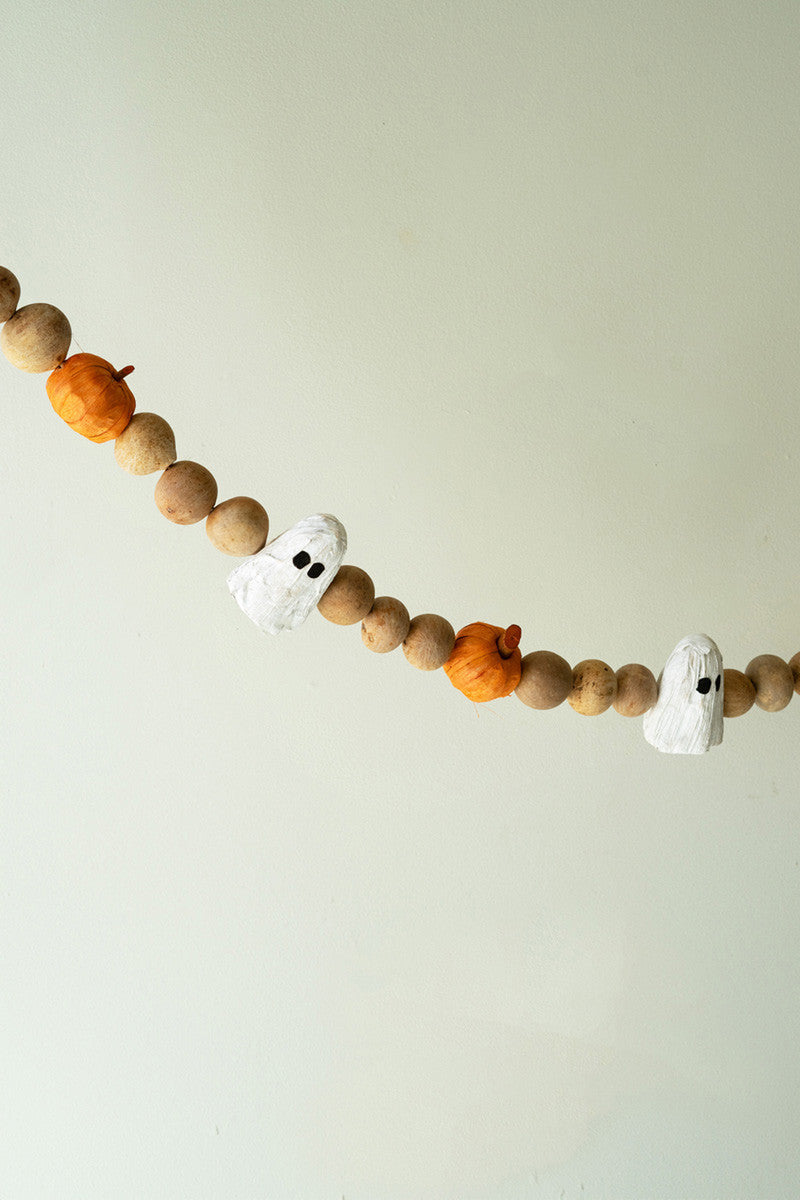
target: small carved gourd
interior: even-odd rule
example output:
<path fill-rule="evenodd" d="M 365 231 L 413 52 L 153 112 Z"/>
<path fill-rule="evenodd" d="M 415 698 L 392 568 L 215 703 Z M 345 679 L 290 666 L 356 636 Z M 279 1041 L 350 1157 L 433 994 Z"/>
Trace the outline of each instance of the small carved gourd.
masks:
<path fill-rule="evenodd" d="M 135 399 L 124 379 L 134 368 L 130 366 L 116 371 L 112 364 L 97 356 L 86 353 L 78 353 L 65 360 L 48 378 L 46 386 L 48 395 L 55 411 L 71 428 L 93 442 L 102 443 L 117 438 L 128 425 L 135 408 Z"/>
<path fill-rule="evenodd" d="M 461 629 L 457 634 L 454 649 L 443 667 L 452 684 L 474 702 L 483 702 L 509 695 L 519 684 L 521 676 L 521 653 L 518 647 L 521 636 L 520 626 L 513 625 L 506 629 L 478 621 Z"/>

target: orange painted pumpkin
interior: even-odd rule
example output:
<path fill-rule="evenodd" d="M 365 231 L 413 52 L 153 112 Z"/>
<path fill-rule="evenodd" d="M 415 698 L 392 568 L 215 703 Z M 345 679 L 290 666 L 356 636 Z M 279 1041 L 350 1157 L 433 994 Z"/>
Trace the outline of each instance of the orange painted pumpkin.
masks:
<path fill-rule="evenodd" d="M 123 378 L 135 369 L 130 366 L 117 371 L 105 360 L 89 353 L 79 353 L 68 358 L 49 375 L 46 386 L 47 392 L 54 410 L 70 427 L 90 440 L 100 443 L 114 439 L 127 427 L 135 408 L 135 398 Z"/>
<path fill-rule="evenodd" d="M 521 676 L 521 653 L 518 647 L 521 636 L 520 626 L 513 625 L 506 629 L 477 621 L 461 629 L 457 635 L 454 648 L 443 668 L 453 684 L 472 701 L 481 702 L 509 695 L 519 684 Z"/>

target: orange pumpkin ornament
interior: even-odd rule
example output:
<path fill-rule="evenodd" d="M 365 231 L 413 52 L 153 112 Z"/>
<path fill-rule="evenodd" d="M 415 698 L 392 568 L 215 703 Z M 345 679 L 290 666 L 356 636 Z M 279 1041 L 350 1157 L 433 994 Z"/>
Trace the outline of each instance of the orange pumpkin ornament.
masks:
<path fill-rule="evenodd" d="M 518 647 L 521 636 L 521 628 L 514 624 L 507 629 L 478 621 L 461 629 L 457 635 L 453 651 L 443 667 L 452 684 L 474 702 L 482 702 L 506 696 L 515 690 L 521 679 L 521 653 Z"/>
<path fill-rule="evenodd" d="M 135 408 L 135 398 L 123 378 L 135 369 L 130 365 L 118 371 L 106 360 L 88 353 L 78 353 L 68 358 L 49 375 L 46 387 L 53 409 L 71 428 L 93 442 L 100 443 L 115 439 L 128 425 Z"/>

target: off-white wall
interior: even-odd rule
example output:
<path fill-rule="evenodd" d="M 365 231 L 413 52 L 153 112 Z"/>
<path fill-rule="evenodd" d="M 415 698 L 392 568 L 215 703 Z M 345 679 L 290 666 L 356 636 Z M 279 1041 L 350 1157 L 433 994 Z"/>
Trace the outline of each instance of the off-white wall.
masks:
<path fill-rule="evenodd" d="M 9 1200 L 520 1200 L 530 1198 L 796 1197 L 798 1184 L 798 726 L 800 705 L 727 723 L 723 746 L 700 759 L 661 757 L 643 741 L 640 721 L 528 710 L 514 698 L 475 709 L 446 680 L 364 650 L 358 633 L 313 616 L 301 630 L 268 640 L 243 618 L 224 586 L 229 566 L 197 528 L 170 526 L 152 503 L 153 478 L 135 479 L 52 415 L 41 377 L 22 376 L 0 360 L 3 466 L 0 1195 Z M 78 348 L 134 365 L 136 403 L 173 423 L 180 455 L 209 465 L 224 495 L 251 493 L 266 503 L 275 533 L 316 510 L 335 512 L 348 528 L 351 560 L 414 610 L 523 626 L 523 648 L 659 667 L 683 634 L 707 631 L 739 669 L 758 653 L 798 650 L 798 64 L 800 10 L 794 1 L 369 2 L 0 2 L 4 45 L 0 259 L 21 277 L 24 302 L 46 299 L 67 311 Z"/>

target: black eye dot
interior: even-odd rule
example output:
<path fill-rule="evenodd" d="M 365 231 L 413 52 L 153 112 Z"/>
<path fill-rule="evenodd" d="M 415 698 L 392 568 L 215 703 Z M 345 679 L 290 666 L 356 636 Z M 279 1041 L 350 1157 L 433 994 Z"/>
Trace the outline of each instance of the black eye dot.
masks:
<path fill-rule="evenodd" d="M 699 680 L 696 690 L 700 693 L 705 695 L 709 693 L 711 688 L 711 678 L 705 677 Z"/>
<path fill-rule="evenodd" d="M 719 674 L 716 678 L 715 683 L 715 690 L 719 692 L 721 681 L 721 677 Z"/>
<path fill-rule="evenodd" d="M 306 567 L 311 560 L 310 556 L 305 550 L 297 553 L 292 560 L 295 567 L 299 569 Z"/>
<path fill-rule="evenodd" d="M 320 562 L 315 562 L 309 569 L 307 573 L 309 577 L 313 579 L 319 577 L 324 572 L 325 568 L 324 564 Z"/>

